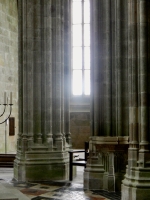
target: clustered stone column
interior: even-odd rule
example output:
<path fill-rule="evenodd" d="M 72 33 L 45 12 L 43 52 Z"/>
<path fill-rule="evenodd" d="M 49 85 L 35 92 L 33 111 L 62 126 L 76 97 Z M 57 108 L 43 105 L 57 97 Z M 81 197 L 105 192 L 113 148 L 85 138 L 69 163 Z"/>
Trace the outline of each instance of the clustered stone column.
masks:
<path fill-rule="evenodd" d="M 150 84 L 150 70 L 149 66 L 150 58 L 150 40 L 149 36 L 150 24 L 150 2 L 146 0 L 118 0 L 114 1 L 110 0 L 91 0 L 91 89 L 91 121 L 90 154 L 84 175 L 84 185 L 86 189 L 103 189 L 111 191 L 116 191 L 117 185 L 121 185 L 121 180 L 125 173 L 125 177 L 122 183 L 122 200 L 132 200 L 149 199 L 150 195 L 150 144 L 149 108 Z M 122 164 L 121 173 L 116 174 L 115 156 L 119 155 L 121 152 L 125 162 Z M 105 153 L 105 158 L 103 163 L 103 153 Z"/>
<path fill-rule="evenodd" d="M 150 22 L 150 2 L 145 0 L 128 0 L 129 18 L 129 65 L 130 87 L 130 102 L 129 110 L 130 108 L 129 119 L 129 126 L 130 144 L 128 154 L 128 163 L 125 178 L 122 185 L 122 200 L 130 199 L 134 199 L 138 200 L 143 199 L 149 199 L 150 195 L 150 151 L 149 153 L 150 148 L 149 144 L 150 140 L 149 111 L 149 105 L 150 83 L 149 55 L 150 49 L 150 38 L 149 34 Z"/>
<path fill-rule="evenodd" d="M 92 127 L 92 135 L 107 136 L 128 136 L 128 113 L 129 115 L 128 106 L 128 58 L 127 60 L 128 52 L 128 17 L 127 1 L 123 1 L 117 0 L 118 1 L 105 0 L 107 1 L 99 0 L 100 1 L 94 0 L 96 1 L 91 1 L 91 65 L 91 83 L 92 109 L 91 113 Z"/>
<path fill-rule="evenodd" d="M 70 57 L 68 56 L 70 53 L 70 1 L 68 0 L 18 0 L 19 22 L 19 130 L 17 148 L 17 155 L 14 164 L 14 176 L 18 181 L 53 180 L 68 180 L 68 150 L 71 146 L 69 116 L 69 94 L 68 85 L 70 85 Z"/>
<path fill-rule="evenodd" d="M 118 183 L 121 187 L 121 180 L 116 177 L 123 177 L 123 172 L 114 173 L 111 169 L 106 171 L 104 164 L 100 159 L 102 152 L 100 148 L 97 147 L 100 145 L 107 145 L 107 152 L 110 157 L 107 161 L 107 165 L 112 166 L 112 170 L 115 166 L 113 155 L 117 152 L 121 145 L 128 146 L 128 124 L 129 120 L 128 117 L 129 113 L 128 104 L 128 59 L 127 61 L 128 53 L 128 8 L 127 10 L 128 2 L 119 0 L 114 1 L 110 0 L 91 0 L 91 72 L 91 126 L 90 149 L 90 156 L 84 174 L 84 187 L 87 189 L 103 189 L 111 191 L 115 191 Z M 109 145 L 113 145 L 114 152 L 109 151 Z M 127 147 L 125 151 L 127 155 Z M 118 142 L 122 140 L 122 143 Z M 125 172 L 125 165 L 124 170 Z"/>

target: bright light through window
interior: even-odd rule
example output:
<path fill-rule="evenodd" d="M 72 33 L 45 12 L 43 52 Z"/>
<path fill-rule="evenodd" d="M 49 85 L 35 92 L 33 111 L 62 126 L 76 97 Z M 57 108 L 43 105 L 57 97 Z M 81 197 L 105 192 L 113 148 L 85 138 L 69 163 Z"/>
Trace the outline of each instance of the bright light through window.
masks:
<path fill-rule="evenodd" d="M 72 0 L 72 51 L 72 87 L 73 95 L 90 95 L 90 0 Z"/>

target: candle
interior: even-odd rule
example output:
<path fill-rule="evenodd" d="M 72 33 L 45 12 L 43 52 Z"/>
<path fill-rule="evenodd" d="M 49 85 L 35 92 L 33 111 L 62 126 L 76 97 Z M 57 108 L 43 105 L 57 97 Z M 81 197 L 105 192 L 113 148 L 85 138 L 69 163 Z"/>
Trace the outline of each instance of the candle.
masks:
<path fill-rule="evenodd" d="M 10 104 L 12 104 L 12 92 L 10 92 Z"/>
<path fill-rule="evenodd" d="M 4 104 L 6 104 L 6 92 L 4 92 Z"/>

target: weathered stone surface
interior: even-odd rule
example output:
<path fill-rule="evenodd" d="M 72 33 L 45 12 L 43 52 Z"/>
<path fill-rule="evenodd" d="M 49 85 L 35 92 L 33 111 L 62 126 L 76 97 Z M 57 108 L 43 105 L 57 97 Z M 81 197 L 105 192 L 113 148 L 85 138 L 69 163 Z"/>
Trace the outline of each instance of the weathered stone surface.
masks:
<path fill-rule="evenodd" d="M 149 150 L 149 141 L 149 97 L 150 89 L 149 50 L 150 46 L 149 39 L 150 16 L 149 12 L 150 6 L 150 2 L 145 0 L 123 0 L 111 1 L 96 0 L 91 2 L 91 53 L 91 87 L 93 91 L 91 93 L 92 98 L 91 111 L 91 123 L 92 127 L 91 138 L 92 139 L 90 150 L 94 152 L 93 158 L 98 151 L 102 151 L 103 147 L 100 144 L 104 142 L 107 146 L 111 137 L 129 136 L 128 163 L 125 178 L 123 181 L 122 192 L 122 199 L 147 199 L 149 195 L 140 195 L 141 188 L 146 191 L 148 191 L 150 187 L 149 179 L 142 182 L 141 180 L 144 180 L 144 176 L 149 173 Z M 105 190 L 109 188 L 109 184 L 113 183 L 113 177 L 104 177 L 109 181 L 105 181 L 104 186 Z M 104 136 L 104 141 L 100 140 L 100 136 Z M 111 141 L 115 146 L 116 140 L 112 141 Z M 95 164 L 91 164 L 91 174 L 93 165 Z M 140 170 L 145 171 L 143 174 Z M 91 145 L 95 142 L 95 146 Z"/>
<path fill-rule="evenodd" d="M 84 149 L 84 145 L 85 141 L 87 141 L 89 140 L 90 132 L 90 113 L 88 112 L 71 112 L 70 115 L 70 128 L 72 140 L 72 147 L 76 149 Z"/>
<path fill-rule="evenodd" d="M 68 20 L 68 25 L 70 22 L 70 1 L 59 0 L 57 1 L 38 1 L 27 0 L 18 2 L 19 10 L 19 50 L 20 52 L 19 59 L 19 129 L 17 151 L 14 170 L 15 179 L 19 181 L 50 180 L 68 180 L 68 150 L 71 146 L 69 112 L 69 91 L 65 92 L 70 79 L 70 72 L 64 81 L 64 72 L 69 71 L 70 58 L 65 58 L 64 54 L 64 50 L 69 53 L 70 51 L 69 47 L 63 44 L 70 38 L 64 37 L 64 32 L 67 36 L 70 32 L 70 28 L 64 29 L 65 24 L 64 19 Z M 20 171 L 24 168 L 24 174 Z M 67 10 L 65 14 L 64 8 Z M 49 13 L 50 6 L 51 8 Z"/>
<path fill-rule="evenodd" d="M 124 176 L 127 163 L 128 141 L 128 137 L 97 137 L 92 136 L 94 137 L 90 137 L 89 148 L 89 157 L 85 170 L 84 177 L 85 189 L 97 189 L 102 189 L 110 191 L 120 191 L 121 189 L 121 182 Z M 96 180 L 97 184 L 94 184 Z"/>
<path fill-rule="evenodd" d="M 9 136 L 9 126 L 7 122 L 6 129 L 6 135 L 7 142 L 5 147 L 5 125 L 0 125 L 0 140 L 1 142 L 0 147 L 0 151 L 1 153 L 5 153 L 5 151 L 10 153 L 16 151 L 16 141 L 18 129 L 18 19 L 17 0 L 11 0 L 13 1 L 6 0 L 2 0 L 4 1 L 0 1 L 0 87 L 0 104 L 4 103 L 4 92 L 6 92 L 9 100 L 10 97 L 10 92 L 12 92 L 13 96 L 13 106 L 12 117 L 15 117 L 15 136 Z M 1 122 L 5 119 L 6 119 L 9 113 L 9 108 L 8 106 L 6 112 L 4 116 L 0 118 L 0 122 Z M 3 111 L 3 106 L 1 104 L 0 108 L 0 115 Z M 10 103 L 9 101 L 7 102 Z"/>

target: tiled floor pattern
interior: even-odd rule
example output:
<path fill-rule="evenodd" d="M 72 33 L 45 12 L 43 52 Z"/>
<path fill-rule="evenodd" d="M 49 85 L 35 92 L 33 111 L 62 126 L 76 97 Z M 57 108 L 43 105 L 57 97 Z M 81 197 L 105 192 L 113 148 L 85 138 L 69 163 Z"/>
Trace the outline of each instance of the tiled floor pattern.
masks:
<path fill-rule="evenodd" d="M 84 191 L 83 186 L 83 184 L 73 183 L 67 182 L 69 183 L 63 182 L 47 182 L 40 184 L 42 183 L 27 183 L 29 184 L 24 183 L 20 183 L 14 182 L 14 186 L 18 189 L 29 198 L 32 200 L 120 200 L 120 194 L 113 193 L 109 193 L 105 191 L 99 191 L 101 190 L 95 191 Z"/>
<path fill-rule="evenodd" d="M 4 169 L 0 168 L 0 182 L 4 181 L 11 184 L 12 185 L 17 189 L 27 196 L 30 200 L 121 200 L 121 194 L 119 193 L 113 193 L 100 190 L 92 191 L 84 191 L 83 186 L 83 172 L 84 168 L 82 167 L 78 167 L 77 170 L 77 175 L 73 180 L 72 182 L 55 182 L 35 183 L 22 183 L 16 182 L 12 180 L 13 176 L 13 169 Z"/>

